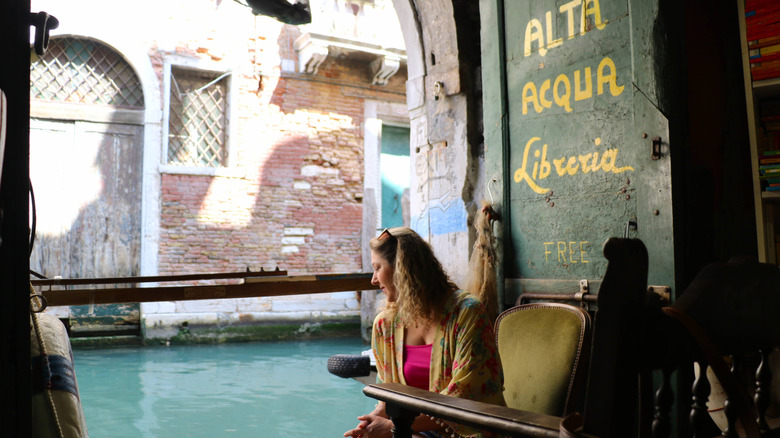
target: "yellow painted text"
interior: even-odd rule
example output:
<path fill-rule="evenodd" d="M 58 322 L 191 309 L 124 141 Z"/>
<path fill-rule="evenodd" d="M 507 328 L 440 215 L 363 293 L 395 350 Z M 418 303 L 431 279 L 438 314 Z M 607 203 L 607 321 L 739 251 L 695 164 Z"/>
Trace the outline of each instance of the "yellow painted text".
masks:
<path fill-rule="evenodd" d="M 585 174 L 598 171 L 617 174 L 634 170 L 632 166 L 618 166 L 618 160 L 619 148 L 610 148 L 600 152 L 596 151 L 583 154 L 554 158 L 551 163 L 547 155 L 548 145 L 533 146 L 542 139 L 538 137 L 533 137 L 525 144 L 521 165 L 514 173 L 514 179 L 516 183 L 524 182 L 536 193 L 543 194 L 551 190 L 541 185 L 541 181 L 549 177 L 554 169 L 557 176 L 562 177 L 573 176 L 579 173 Z M 595 145 L 600 145 L 602 139 L 596 138 Z"/>
<path fill-rule="evenodd" d="M 582 101 L 593 97 L 593 78 L 591 66 L 580 70 L 575 70 L 571 75 L 561 74 L 553 79 L 549 78 L 538 85 L 530 80 L 525 84 L 522 91 L 522 114 L 527 115 L 530 104 L 537 113 L 541 113 L 546 109 L 552 108 L 553 103 L 567 112 L 572 112 L 572 101 Z M 617 69 L 613 60 L 606 56 L 599 64 L 596 70 L 596 92 L 598 96 L 604 94 L 606 85 L 611 96 L 616 97 L 624 91 L 625 85 L 618 85 L 617 78 Z"/>
<path fill-rule="evenodd" d="M 565 17 L 566 25 L 565 39 L 572 39 L 578 34 L 583 36 L 589 27 L 603 30 L 607 22 L 602 21 L 599 0 L 573 0 L 560 6 L 557 13 Z M 553 11 L 547 11 L 543 19 L 531 18 L 526 26 L 524 40 L 524 56 L 531 56 L 535 47 L 541 56 L 546 56 L 548 50 L 562 45 L 564 40 L 562 36 L 556 37 L 557 32 L 553 24 Z M 578 32 L 575 32 L 575 18 L 579 18 Z"/>
<path fill-rule="evenodd" d="M 550 241 L 548 242 L 543 242 L 545 262 L 555 262 L 563 264 L 589 263 L 588 257 L 588 253 L 590 249 L 590 241 Z"/>

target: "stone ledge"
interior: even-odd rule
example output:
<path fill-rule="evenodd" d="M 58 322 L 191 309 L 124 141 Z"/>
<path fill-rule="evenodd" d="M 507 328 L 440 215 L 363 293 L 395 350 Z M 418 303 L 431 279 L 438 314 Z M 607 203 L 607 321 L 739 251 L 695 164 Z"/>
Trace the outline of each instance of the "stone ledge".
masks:
<path fill-rule="evenodd" d="M 244 313 L 202 315 L 184 315 L 180 314 L 156 315 L 153 321 L 145 318 L 141 323 L 144 342 L 148 344 L 185 344 L 260 341 L 319 337 L 360 336 L 360 318 L 358 314 L 337 314 L 318 312 L 318 315 L 303 315 L 297 312 L 288 314 L 268 313 L 248 314 Z"/>

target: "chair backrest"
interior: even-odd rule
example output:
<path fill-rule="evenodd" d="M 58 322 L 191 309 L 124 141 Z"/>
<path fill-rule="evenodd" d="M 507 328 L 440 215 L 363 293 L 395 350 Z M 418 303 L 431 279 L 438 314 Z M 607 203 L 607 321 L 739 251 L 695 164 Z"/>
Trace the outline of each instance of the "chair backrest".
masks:
<path fill-rule="evenodd" d="M 496 336 L 498 349 L 504 372 L 504 396 L 508 407 L 543 414 L 562 416 L 576 408 L 573 398 L 578 394 L 588 361 L 587 356 L 590 349 L 590 316 L 580 308 L 563 303 L 535 303 L 516 306 L 500 314 L 496 321 Z"/>

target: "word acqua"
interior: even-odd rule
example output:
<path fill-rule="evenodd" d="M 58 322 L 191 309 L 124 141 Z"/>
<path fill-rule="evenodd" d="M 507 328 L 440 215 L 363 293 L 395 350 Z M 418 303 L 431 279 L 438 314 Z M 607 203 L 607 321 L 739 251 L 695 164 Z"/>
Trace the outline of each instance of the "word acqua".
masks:
<path fill-rule="evenodd" d="M 541 148 L 534 148 L 531 154 L 533 143 L 542 140 L 538 137 L 533 137 L 526 143 L 520 168 L 515 171 L 513 180 L 517 183 L 523 181 L 535 192 L 539 194 L 546 194 L 551 189 L 541 187 L 537 182 L 550 176 L 553 166 L 558 177 L 573 176 L 579 173 L 585 174 L 600 171 L 607 173 L 611 172 L 616 174 L 635 170 L 632 166 L 617 167 L 619 149 L 615 148 L 607 149 L 602 152 L 599 160 L 599 152 L 560 157 L 552 160 L 552 166 L 547 157 L 548 144 L 543 144 Z M 601 144 L 601 138 L 596 138 L 594 142 L 597 147 Z"/>
<path fill-rule="evenodd" d="M 547 79 L 538 86 L 532 81 L 527 82 L 523 88 L 522 95 L 522 114 L 526 115 L 528 111 L 528 103 L 532 104 L 535 111 L 540 114 L 545 108 L 550 109 L 554 103 L 568 112 L 572 112 L 572 81 L 574 85 L 574 101 L 582 101 L 593 97 L 593 77 L 591 67 L 586 67 L 583 74 L 581 70 L 574 70 L 573 75 L 573 81 L 565 74 L 558 75 L 554 81 Z M 622 93 L 626 86 L 617 84 L 617 71 L 614 61 L 606 56 L 599 64 L 596 71 L 597 95 L 602 95 L 607 84 L 610 93 L 614 98 Z M 548 96 L 552 92 L 552 101 Z"/>
<path fill-rule="evenodd" d="M 576 8 L 580 7 L 579 19 L 580 17 L 579 35 L 585 34 L 588 17 L 592 19 L 593 25 L 596 29 L 603 30 L 607 23 L 602 22 L 600 6 L 598 0 L 573 0 L 559 7 L 559 14 L 565 14 L 567 25 L 567 39 L 572 39 L 577 35 L 575 32 L 575 20 Z M 541 21 L 535 18 L 531 19 L 526 25 L 524 43 L 524 57 L 531 55 L 533 43 L 536 43 L 540 55 L 545 56 L 548 50 L 559 46 L 563 44 L 563 38 L 553 39 L 554 30 L 552 17 L 553 11 L 547 11 L 545 14 L 545 21 L 546 27 L 542 25 Z"/>

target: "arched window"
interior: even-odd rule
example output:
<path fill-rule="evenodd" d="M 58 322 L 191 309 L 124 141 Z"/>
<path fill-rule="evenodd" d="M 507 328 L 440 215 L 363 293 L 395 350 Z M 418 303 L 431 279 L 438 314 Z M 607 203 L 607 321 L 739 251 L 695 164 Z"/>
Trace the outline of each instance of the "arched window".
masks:
<path fill-rule="evenodd" d="M 143 93 L 140 81 L 129 63 L 111 47 L 91 39 L 66 36 L 68 37 L 52 37 L 46 54 L 31 64 L 31 87 L 30 96 L 32 100 L 74 103 L 108 105 L 132 109 L 142 109 L 144 105 Z"/>

